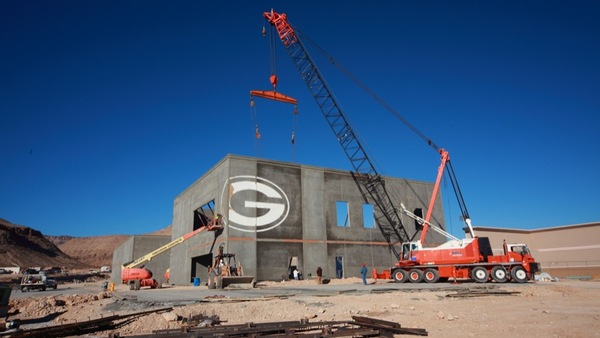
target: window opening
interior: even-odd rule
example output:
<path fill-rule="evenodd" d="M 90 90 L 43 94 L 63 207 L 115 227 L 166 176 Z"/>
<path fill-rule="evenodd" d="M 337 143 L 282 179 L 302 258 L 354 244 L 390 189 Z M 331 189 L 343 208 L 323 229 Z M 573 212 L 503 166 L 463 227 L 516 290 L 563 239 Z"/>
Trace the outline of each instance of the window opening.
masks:
<path fill-rule="evenodd" d="M 370 204 L 363 204 L 362 210 L 363 212 L 363 227 L 371 229 L 375 228 L 374 211 L 374 206 Z"/>
<path fill-rule="evenodd" d="M 415 231 L 419 231 L 422 230 L 423 226 L 420 222 L 415 219 L 414 221 L 415 227 Z M 416 208 L 413 213 L 417 216 L 422 219 L 423 217 L 423 212 L 421 208 Z"/>
<path fill-rule="evenodd" d="M 337 226 L 342 227 L 349 227 L 350 225 L 348 202 L 346 201 L 337 201 L 336 203 L 337 225 Z"/>
<path fill-rule="evenodd" d="M 215 203 L 214 199 L 198 208 L 194 211 L 193 220 L 193 231 L 203 226 L 207 226 L 209 221 L 215 217 Z"/>

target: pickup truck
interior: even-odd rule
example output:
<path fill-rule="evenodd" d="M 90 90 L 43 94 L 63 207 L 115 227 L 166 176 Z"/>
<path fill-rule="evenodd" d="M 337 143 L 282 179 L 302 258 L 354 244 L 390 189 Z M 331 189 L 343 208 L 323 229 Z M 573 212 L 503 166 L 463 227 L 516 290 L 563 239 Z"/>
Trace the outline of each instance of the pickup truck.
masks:
<path fill-rule="evenodd" d="M 20 291 L 24 292 L 32 290 L 39 290 L 44 291 L 48 288 L 57 289 L 57 285 L 56 280 L 51 278 L 47 278 L 45 274 L 25 274 L 22 278 L 20 286 Z"/>

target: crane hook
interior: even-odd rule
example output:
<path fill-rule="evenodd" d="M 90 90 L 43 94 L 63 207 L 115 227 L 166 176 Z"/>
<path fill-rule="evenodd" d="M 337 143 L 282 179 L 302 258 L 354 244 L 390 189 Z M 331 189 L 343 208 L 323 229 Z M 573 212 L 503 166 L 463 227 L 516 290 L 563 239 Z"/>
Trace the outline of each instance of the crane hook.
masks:
<path fill-rule="evenodd" d="M 270 77 L 270 81 L 273 87 L 273 88 L 275 92 L 276 88 L 278 81 L 278 77 L 274 74 L 273 73 Z"/>
<path fill-rule="evenodd" d="M 258 125 L 257 124 L 255 131 L 255 137 L 258 139 L 262 138 L 261 137 L 261 135 L 259 131 Z"/>

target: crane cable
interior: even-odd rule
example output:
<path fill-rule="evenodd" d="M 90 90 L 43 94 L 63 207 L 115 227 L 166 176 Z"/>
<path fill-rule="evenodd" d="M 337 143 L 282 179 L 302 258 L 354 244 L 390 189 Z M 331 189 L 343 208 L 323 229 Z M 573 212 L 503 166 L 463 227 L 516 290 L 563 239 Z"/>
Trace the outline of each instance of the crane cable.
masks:
<path fill-rule="evenodd" d="M 275 78 L 275 82 L 271 84 L 273 84 L 273 90 L 276 91 L 277 77 L 277 46 L 279 42 L 277 38 L 278 34 L 274 25 L 270 25 L 271 30 L 269 35 L 270 45 L 270 58 L 271 76 Z M 296 104 L 293 111 L 292 122 L 291 143 L 292 161 L 295 161 L 295 146 L 296 136 L 295 130 L 298 118 L 298 108 Z M 267 34 L 263 26 L 263 35 Z M 267 21 L 265 18 L 265 24 Z"/>
<path fill-rule="evenodd" d="M 422 132 L 412 124 L 403 116 L 385 101 L 347 69 L 342 66 L 330 55 L 322 48 L 318 45 L 309 37 L 303 34 L 296 27 L 292 27 L 296 33 L 303 41 L 307 41 L 316 48 L 319 53 L 333 65 L 368 94 L 377 102 L 418 136 L 437 152 L 440 152 L 441 148 Z M 449 158 L 447 159 L 446 171 L 458 201 L 459 206 L 463 218 L 470 218 L 466 206 L 465 202 L 452 166 Z"/>
<path fill-rule="evenodd" d="M 360 87 L 372 97 L 376 101 L 422 139 L 437 152 L 441 148 L 436 144 L 433 141 L 417 128 L 413 125 L 404 117 L 386 102 L 372 90 L 349 71 L 338 63 L 335 59 L 308 37 L 304 35 L 295 27 L 293 27 L 294 31 L 301 37 L 303 41 L 307 41 L 315 47 L 326 59 Z"/>
<path fill-rule="evenodd" d="M 270 49 L 269 47 L 270 54 L 270 66 L 271 78 L 272 80 L 274 75 L 276 81 L 272 82 L 274 92 L 275 90 L 276 92 L 277 76 L 277 71 L 276 67 L 277 61 L 277 55 L 276 51 L 277 42 L 275 39 L 274 29 L 275 29 L 273 25 L 270 25 L 271 29 L 269 40 L 270 42 Z M 263 35 L 264 33 L 264 26 L 263 28 Z"/>
<path fill-rule="evenodd" d="M 251 97 L 250 106 L 250 111 L 253 125 L 255 126 L 255 135 L 254 139 L 255 153 L 259 156 L 260 156 L 261 150 L 261 144 L 260 140 L 261 138 L 261 134 L 259 128 L 258 117 L 256 112 L 254 100 Z"/>
<path fill-rule="evenodd" d="M 273 25 L 269 25 L 270 27 L 269 41 L 270 47 L 269 49 L 270 53 L 269 57 L 270 59 L 270 76 L 269 78 L 273 88 L 273 92 L 277 92 L 278 77 L 277 76 L 277 48 L 278 42 L 276 29 Z M 292 117 L 292 128 L 290 140 L 292 162 L 296 161 L 295 160 L 296 127 L 298 119 L 298 107 L 296 103 Z M 251 97 L 251 105 L 253 121 L 256 127 L 255 130 L 255 138 L 260 140 L 261 136 L 259 130 L 254 100 Z M 267 21 L 266 18 L 262 30 L 262 35 L 266 37 L 266 25 Z"/>

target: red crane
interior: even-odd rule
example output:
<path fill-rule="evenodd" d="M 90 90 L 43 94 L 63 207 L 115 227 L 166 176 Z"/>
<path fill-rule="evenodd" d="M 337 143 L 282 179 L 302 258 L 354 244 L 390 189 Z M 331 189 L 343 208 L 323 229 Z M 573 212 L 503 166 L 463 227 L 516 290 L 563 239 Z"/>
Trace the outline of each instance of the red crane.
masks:
<path fill-rule="evenodd" d="M 376 218 L 376 222 L 382 233 L 398 260 L 395 266 L 382 275 L 393 278 L 398 282 L 409 280 L 415 283 L 423 281 L 431 283 L 450 278 L 471 278 L 479 282 L 487 282 L 491 278 L 497 282 L 506 282 L 510 278 L 518 282 L 527 282 L 540 267 L 524 244 L 504 244 L 504 255 L 494 255 L 488 238 L 478 238 L 474 234 L 466 207 L 451 164 L 448 152 L 436 145 L 404 119 L 400 118 L 405 124 L 422 138 L 442 156 L 434 188 L 425 219 L 411 213 L 402 206 L 403 212 L 423 225 L 418 241 L 413 241 L 418 231 L 410 239 L 386 189 L 383 180 L 374 167 L 354 133 L 334 96 L 294 28 L 288 23 L 286 14 L 277 13 L 272 10 L 262 14 L 275 30 L 333 131 L 335 135 L 355 169 L 353 175 L 366 202 L 373 201 L 382 216 Z M 458 200 L 462 215 L 469 228 L 471 238 L 460 240 L 430 222 L 442 176 L 446 170 Z M 430 248 L 423 247 L 426 234 L 430 228 L 452 239 L 438 247 Z M 373 275 L 378 276 L 376 270 Z"/>

